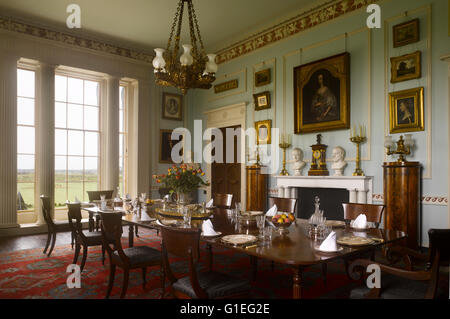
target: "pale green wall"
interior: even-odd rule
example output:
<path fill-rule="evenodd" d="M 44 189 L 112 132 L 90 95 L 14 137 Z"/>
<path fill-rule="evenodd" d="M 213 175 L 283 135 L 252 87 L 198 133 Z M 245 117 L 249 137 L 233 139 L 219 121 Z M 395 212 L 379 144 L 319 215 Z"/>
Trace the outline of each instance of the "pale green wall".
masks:
<path fill-rule="evenodd" d="M 362 146 L 363 163 L 362 167 L 366 175 L 374 177 L 374 194 L 383 194 L 382 164 L 385 160 L 383 143 L 384 137 L 388 132 L 388 114 L 385 108 L 388 92 L 421 86 L 425 86 L 425 131 L 412 134 L 417 145 L 414 155 L 407 159 L 419 161 L 424 165 L 423 195 L 440 196 L 448 196 L 448 69 L 447 64 L 439 60 L 439 56 L 450 53 L 450 40 L 447 32 L 448 2 L 444 0 L 424 0 L 420 1 L 402 0 L 380 1 L 383 24 L 381 29 L 365 30 L 367 14 L 363 9 L 314 28 L 242 57 L 220 65 L 216 83 L 237 78 L 240 84 L 238 89 L 215 95 L 212 89 L 208 91 L 196 90 L 188 94 L 187 115 L 188 127 L 192 129 L 193 119 L 203 119 L 206 127 L 204 111 L 241 102 L 247 102 L 247 127 L 252 126 L 255 120 L 272 119 L 274 127 L 283 128 L 286 117 L 285 127 L 286 133 L 293 133 L 293 68 L 299 65 L 347 51 L 351 54 L 351 123 L 371 126 L 370 141 Z M 403 55 L 418 50 L 422 51 L 422 78 L 391 85 L 389 69 L 385 77 L 385 55 L 389 67 L 389 57 Z M 420 19 L 420 42 L 393 49 L 391 35 L 392 26 L 416 17 Z M 423 227 L 424 245 L 428 242 L 426 232 L 431 227 L 449 227 L 447 206 L 423 205 Z M 330 158 L 332 147 L 340 145 L 346 150 L 348 158 L 355 158 L 355 147 L 349 140 L 349 129 L 322 133 L 324 143 L 329 145 L 327 157 Z M 271 90 L 272 106 L 271 110 L 254 112 L 252 93 Z M 253 88 L 253 72 L 268 67 L 272 67 L 272 83 L 263 88 Z M 311 159 L 310 145 L 315 143 L 315 134 L 294 135 L 293 145 L 302 148 L 306 159 Z M 352 160 L 346 169 L 345 175 L 351 175 L 356 164 Z M 431 163 L 427 162 L 427 150 L 431 150 Z M 272 177 L 269 187 L 273 188 L 275 184 Z M 429 35 L 432 29 L 431 43 L 427 43 Z M 385 47 L 385 29 L 387 33 L 387 47 Z M 394 140 L 398 140 L 399 134 L 394 134 Z M 428 66 L 431 61 L 431 78 Z M 371 111 L 369 111 L 369 95 Z M 407 9 L 408 15 L 403 15 Z M 431 145 L 426 142 L 431 140 Z"/>

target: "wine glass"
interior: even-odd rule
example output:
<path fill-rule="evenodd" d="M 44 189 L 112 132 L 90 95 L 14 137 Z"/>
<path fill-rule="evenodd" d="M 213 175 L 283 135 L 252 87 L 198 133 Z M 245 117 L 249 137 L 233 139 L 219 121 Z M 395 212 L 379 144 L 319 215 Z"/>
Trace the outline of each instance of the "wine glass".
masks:
<path fill-rule="evenodd" d="M 265 215 L 263 214 L 261 215 L 255 216 L 257 225 L 259 232 L 259 237 L 263 237 L 262 234 L 263 228 L 264 230 L 265 222 Z"/>

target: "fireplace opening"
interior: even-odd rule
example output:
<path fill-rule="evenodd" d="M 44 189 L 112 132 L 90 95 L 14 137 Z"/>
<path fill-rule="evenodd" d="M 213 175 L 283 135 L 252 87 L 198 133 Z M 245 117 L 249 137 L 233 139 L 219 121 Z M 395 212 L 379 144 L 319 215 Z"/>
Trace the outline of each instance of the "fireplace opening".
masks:
<path fill-rule="evenodd" d="M 307 188 L 301 187 L 295 189 L 297 204 L 296 213 L 298 218 L 307 219 L 314 213 L 315 205 L 314 206 L 316 196 L 320 197 L 320 209 L 324 211 L 324 216 L 329 220 L 344 220 L 344 217 L 342 203 L 349 202 L 349 192 L 347 189 L 329 188 Z"/>

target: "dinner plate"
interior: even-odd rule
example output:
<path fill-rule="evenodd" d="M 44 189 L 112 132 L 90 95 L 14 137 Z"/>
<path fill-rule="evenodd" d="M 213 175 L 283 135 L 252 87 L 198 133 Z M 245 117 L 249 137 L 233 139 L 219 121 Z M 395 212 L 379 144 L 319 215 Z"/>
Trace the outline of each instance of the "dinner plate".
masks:
<path fill-rule="evenodd" d="M 345 223 L 344 221 L 332 220 L 327 220 L 326 222 L 326 226 L 333 227 L 345 227 Z"/>
<path fill-rule="evenodd" d="M 364 246 L 373 244 L 374 242 L 372 239 L 363 237 L 353 236 L 343 236 L 345 237 L 338 238 L 337 241 L 338 244 L 350 246 Z"/>
<path fill-rule="evenodd" d="M 241 215 L 246 216 L 257 216 L 262 215 L 265 213 L 262 211 L 244 211 L 246 212 L 241 212 Z"/>
<path fill-rule="evenodd" d="M 207 237 L 211 238 L 221 236 L 222 234 L 222 232 L 215 232 L 218 234 L 214 235 L 204 235 L 203 231 L 201 234 L 202 237 Z"/>
<path fill-rule="evenodd" d="M 315 247 L 315 251 L 316 250 L 322 253 L 327 253 L 331 254 L 339 252 L 343 250 L 343 247 L 339 247 L 336 251 L 325 251 L 320 249 L 320 246 L 316 246 L 318 247 Z"/>
<path fill-rule="evenodd" d="M 222 241 L 229 244 L 236 246 L 248 244 L 258 241 L 257 237 L 252 235 L 242 234 L 235 234 L 233 235 L 227 235 L 221 238 Z"/>

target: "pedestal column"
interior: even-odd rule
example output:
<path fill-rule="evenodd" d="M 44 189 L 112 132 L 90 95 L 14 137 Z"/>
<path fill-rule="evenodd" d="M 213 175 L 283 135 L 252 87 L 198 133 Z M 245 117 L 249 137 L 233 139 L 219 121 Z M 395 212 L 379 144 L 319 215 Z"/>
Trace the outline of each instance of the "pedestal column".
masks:
<path fill-rule="evenodd" d="M 4 52 L 0 52 L 0 151 L 0 228 L 7 228 L 18 227 L 17 220 L 16 202 L 17 190 L 17 95 L 17 57 Z"/>
<path fill-rule="evenodd" d="M 40 195 L 50 196 L 52 207 L 54 207 L 54 197 L 55 181 L 54 177 L 55 145 L 55 77 L 55 65 L 50 65 L 41 63 L 39 68 L 36 73 L 36 142 L 36 175 L 36 183 L 35 204 L 37 216 L 37 224 L 45 224 L 42 209 Z"/>

